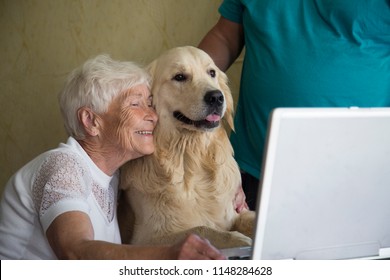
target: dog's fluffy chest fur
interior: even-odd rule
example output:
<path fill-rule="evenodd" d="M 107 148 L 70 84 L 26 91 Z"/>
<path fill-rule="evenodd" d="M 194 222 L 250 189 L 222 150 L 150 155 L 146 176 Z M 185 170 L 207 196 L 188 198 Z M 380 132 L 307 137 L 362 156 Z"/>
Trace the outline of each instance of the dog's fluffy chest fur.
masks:
<path fill-rule="evenodd" d="M 175 232 L 198 226 L 206 226 L 222 230 L 230 229 L 238 215 L 234 210 L 231 199 L 234 195 L 241 182 L 238 167 L 232 156 L 232 150 L 226 149 L 226 144 L 231 147 L 229 143 L 223 143 L 228 140 L 225 130 L 221 129 L 217 132 L 210 134 L 191 135 L 187 137 L 173 137 L 176 141 L 163 141 L 156 139 L 159 143 L 158 147 L 153 155 L 148 156 L 129 162 L 126 166 L 126 180 L 128 189 L 127 193 L 135 214 L 135 234 L 132 239 L 132 243 L 149 243 L 152 235 L 160 235 L 166 233 Z M 141 226 L 144 230 L 138 232 L 137 228 Z M 145 232 L 149 232 L 151 236 L 146 236 Z M 136 233 L 143 232 L 142 236 Z M 180 209 L 180 213 L 176 212 Z"/>

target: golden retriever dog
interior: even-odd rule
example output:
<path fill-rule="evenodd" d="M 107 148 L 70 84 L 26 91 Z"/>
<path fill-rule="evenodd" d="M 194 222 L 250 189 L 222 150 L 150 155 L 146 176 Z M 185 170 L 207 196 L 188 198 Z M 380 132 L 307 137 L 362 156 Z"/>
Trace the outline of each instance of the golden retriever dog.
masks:
<path fill-rule="evenodd" d="M 121 170 L 121 187 L 124 192 L 118 210 L 119 222 L 124 243 L 141 244 L 163 244 L 170 243 L 190 232 L 196 233 L 209 239 L 214 246 L 221 248 L 235 246 L 250 245 L 255 213 L 247 209 L 239 214 L 235 210 L 233 204 L 236 192 L 241 185 L 241 178 L 238 166 L 233 157 L 233 151 L 225 128 L 225 124 L 233 128 L 233 102 L 226 75 L 220 71 L 209 56 L 200 49 L 193 47 L 178 47 L 168 51 L 151 63 L 148 67 L 152 80 L 153 104 L 159 116 L 159 120 L 154 132 L 155 152 L 151 155 L 130 161 Z M 133 219 L 127 216 L 132 213 Z"/>

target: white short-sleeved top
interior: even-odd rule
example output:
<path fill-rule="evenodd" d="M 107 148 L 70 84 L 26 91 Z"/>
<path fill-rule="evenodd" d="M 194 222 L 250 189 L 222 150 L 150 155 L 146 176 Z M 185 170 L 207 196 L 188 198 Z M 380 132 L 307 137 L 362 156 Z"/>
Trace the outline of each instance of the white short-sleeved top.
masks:
<path fill-rule="evenodd" d="M 119 171 L 110 177 L 100 170 L 74 138 L 70 137 L 66 144 L 61 143 L 58 148 L 42 154 L 24 166 L 11 177 L 5 188 L 0 207 L 0 259 L 57 259 L 47 240 L 45 232 L 56 217 L 63 213 L 70 211 L 80 211 L 86 213 L 90 217 L 93 227 L 95 240 L 99 240 L 117 243 L 121 242 L 116 214 L 116 206 L 117 200 Z"/>

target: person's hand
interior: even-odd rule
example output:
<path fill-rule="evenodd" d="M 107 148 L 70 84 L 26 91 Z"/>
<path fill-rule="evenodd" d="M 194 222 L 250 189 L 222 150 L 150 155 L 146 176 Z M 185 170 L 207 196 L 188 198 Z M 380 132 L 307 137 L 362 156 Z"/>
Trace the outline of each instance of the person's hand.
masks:
<path fill-rule="evenodd" d="M 244 210 L 249 210 L 249 208 L 246 202 L 246 198 L 245 194 L 241 185 L 240 185 L 236 192 L 234 201 L 233 202 L 234 209 L 235 209 L 238 214 Z"/>
<path fill-rule="evenodd" d="M 200 237 L 194 234 L 190 234 L 182 241 L 173 246 L 174 251 L 177 259 L 186 260 L 190 259 L 193 260 L 225 260 L 226 258 L 220 251 L 210 244 L 208 240 Z"/>

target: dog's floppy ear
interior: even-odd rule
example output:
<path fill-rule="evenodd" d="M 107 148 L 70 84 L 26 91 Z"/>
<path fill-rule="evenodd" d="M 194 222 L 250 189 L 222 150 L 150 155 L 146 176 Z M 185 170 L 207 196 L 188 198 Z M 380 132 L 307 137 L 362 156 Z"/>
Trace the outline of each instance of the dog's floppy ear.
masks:
<path fill-rule="evenodd" d="M 157 60 L 155 60 L 153 61 L 145 67 L 145 69 L 149 74 L 151 78 L 151 90 L 150 88 L 152 95 L 153 93 L 153 105 L 156 110 L 157 97 L 158 96 L 154 95 L 155 91 L 154 88 L 156 76 Z"/>
<path fill-rule="evenodd" d="M 219 85 L 222 90 L 225 97 L 226 103 L 226 111 L 224 117 L 228 124 L 230 128 L 234 131 L 234 124 L 233 120 L 234 108 L 233 99 L 230 88 L 228 84 L 228 78 L 226 74 L 218 68 L 218 81 Z"/>
<path fill-rule="evenodd" d="M 146 70 L 152 78 L 153 79 L 155 75 L 156 68 L 157 62 L 155 59 L 154 61 L 153 61 L 148 65 L 145 67 Z"/>

